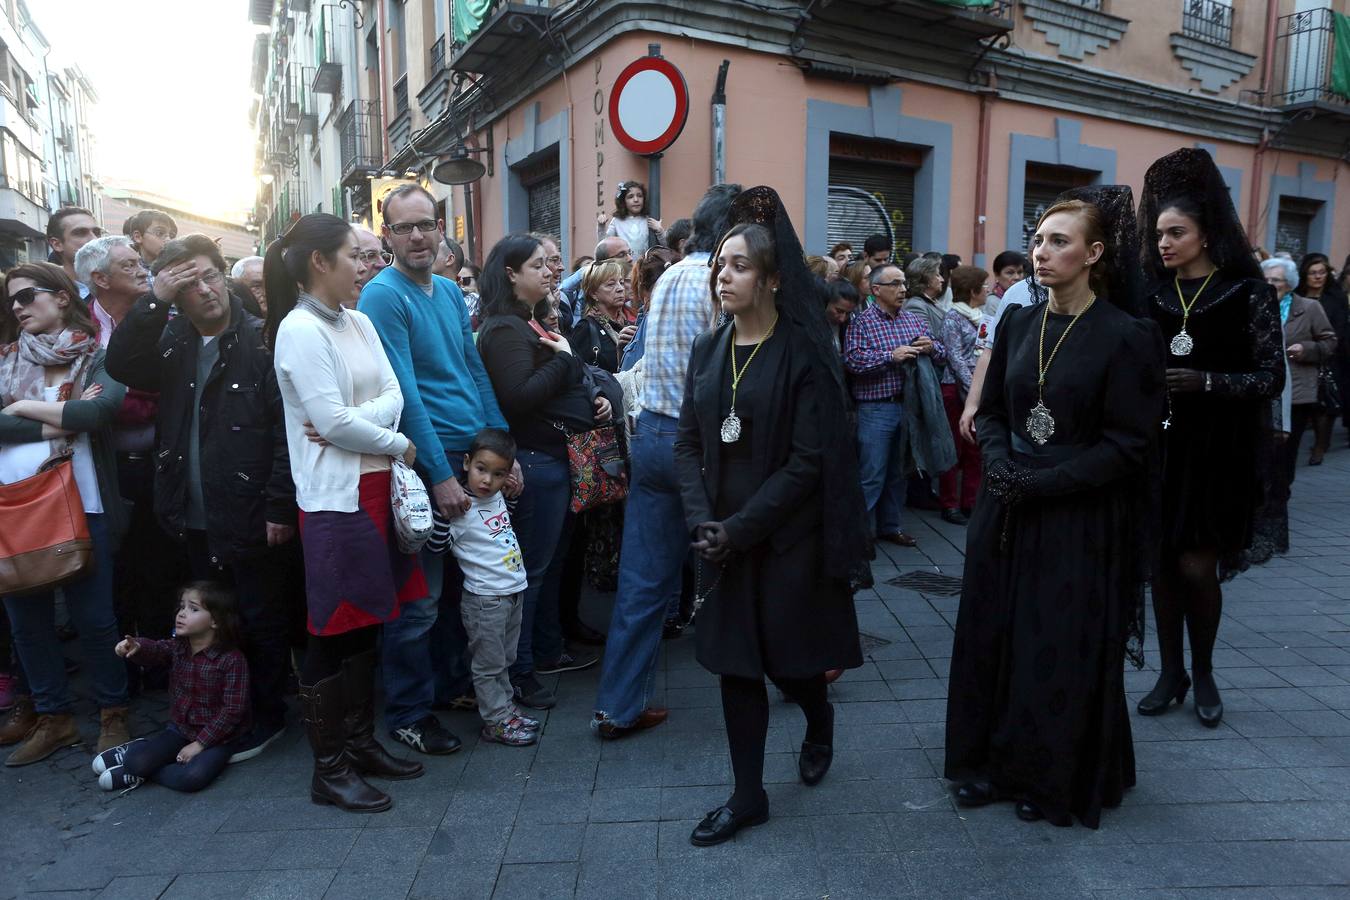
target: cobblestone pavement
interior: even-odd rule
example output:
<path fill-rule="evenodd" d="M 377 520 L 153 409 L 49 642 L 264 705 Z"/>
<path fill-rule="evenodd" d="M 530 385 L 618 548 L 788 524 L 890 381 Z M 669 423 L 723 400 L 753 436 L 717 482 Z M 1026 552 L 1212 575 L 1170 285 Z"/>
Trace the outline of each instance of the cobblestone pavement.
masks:
<path fill-rule="evenodd" d="M 927 513 L 913 529 L 921 546 L 877 560 L 877 589 L 858 598 L 860 625 L 876 641 L 865 664 L 831 688 L 837 711 L 836 762 L 825 783 L 812 790 L 797 783 L 794 751 L 803 733 L 797 708 L 778 702 L 772 712 L 766 775 L 774 818 L 723 846 L 699 850 L 686 840 L 697 819 L 728 796 L 730 777 L 716 683 L 693 659 L 692 637 L 667 643 L 657 699 L 672 709 L 669 724 L 628 740 L 602 744 L 587 728 L 597 672 L 563 675 L 539 746 L 520 750 L 476 742 L 476 715 L 441 714 L 467 744 L 452 757 L 428 759 L 426 777 L 389 786 L 397 805 L 385 815 L 358 816 L 311 804 L 306 794 L 310 760 L 298 725 L 267 755 L 232 768 L 204 793 L 183 797 L 151 784 L 122 797 L 98 791 L 84 751 L 67 751 L 40 765 L 0 771 L 0 896 L 131 898 L 638 898 L 1059 897 L 1350 897 L 1350 501 L 1350 451 L 1337 449 L 1320 469 L 1300 469 L 1291 516 L 1292 553 L 1230 584 L 1216 664 L 1227 712 L 1220 729 L 1204 729 L 1187 706 L 1158 719 L 1133 718 L 1140 782 L 1097 831 L 1018 822 L 1008 804 L 958 811 L 941 777 L 945 682 L 957 601 L 939 578 L 915 591 L 886 583 L 912 571 L 960 575 L 964 534 Z M 136 724 L 143 734 L 167 714 L 163 694 L 137 701 Z M 1132 702 L 1152 684 L 1153 671 L 1127 675 Z"/>

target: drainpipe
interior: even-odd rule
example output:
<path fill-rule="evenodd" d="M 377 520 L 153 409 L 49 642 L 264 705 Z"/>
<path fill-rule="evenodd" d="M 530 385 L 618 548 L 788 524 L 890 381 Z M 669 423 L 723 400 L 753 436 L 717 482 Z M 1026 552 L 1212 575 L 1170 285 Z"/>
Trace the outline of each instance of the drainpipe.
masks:
<path fill-rule="evenodd" d="M 1269 145 L 1270 131 L 1267 127 L 1262 129 L 1262 135 L 1253 158 L 1252 173 L 1247 230 L 1249 240 L 1259 245 L 1263 243 L 1256 231 L 1260 218 L 1264 156 Z M 1272 103 L 1275 74 L 1275 53 L 1279 15 L 1279 0 L 1267 0 L 1265 46 L 1262 70 L 1262 95 L 1264 104 L 1269 107 Z"/>
<path fill-rule="evenodd" d="M 726 183 L 726 105 L 725 86 L 730 62 L 724 58 L 719 68 L 716 85 L 711 101 L 712 137 L 712 185 Z"/>
<path fill-rule="evenodd" d="M 392 156 L 388 130 L 390 97 L 388 93 L 386 68 L 387 62 L 387 30 L 385 20 L 385 5 L 383 0 L 376 0 L 378 30 L 377 45 L 381 119 L 380 124 L 381 128 L 383 155 L 383 166 L 388 164 Z M 374 211 L 372 202 L 372 217 Z"/>
<path fill-rule="evenodd" d="M 990 152 L 992 107 L 996 89 L 996 75 L 991 75 L 988 90 L 980 92 L 980 108 L 975 195 L 975 216 L 973 240 L 973 264 L 982 266 L 987 252 L 985 230 L 988 206 L 988 172 Z"/>

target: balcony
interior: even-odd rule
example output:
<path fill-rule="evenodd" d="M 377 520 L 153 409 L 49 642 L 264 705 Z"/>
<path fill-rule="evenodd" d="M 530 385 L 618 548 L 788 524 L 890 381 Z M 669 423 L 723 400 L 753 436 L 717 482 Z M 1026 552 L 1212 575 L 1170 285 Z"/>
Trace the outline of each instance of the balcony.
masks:
<path fill-rule="evenodd" d="M 520 60 L 533 58 L 538 55 L 541 45 L 548 45 L 549 39 L 546 24 L 551 11 L 546 2 L 538 5 L 509 2 L 496 2 L 476 28 L 466 34 L 459 32 L 460 25 L 456 23 L 455 43 L 448 67 L 456 72 L 485 73 L 508 67 L 518 68 Z"/>
<path fill-rule="evenodd" d="M 1011 32 L 1013 28 L 1013 14 L 1014 0 L 898 0 L 891 4 L 891 12 L 906 18 L 918 28 L 941 28 L 966 34 L 975 39 L 982 39 Z"/>
<path fill-rule="evenodd" d="M 1183 10 L 1182 35 L 1207 43 L 1230 48 L 1232 41 L 1233 7 L 1218 0 L 1185 0 Z"/>
<path fill-rule="evenodd" d="M 340 181 L 343 186 L 354 186 L 366 182 L 367 177 L 379 171 L 383 165 L 382 138 L 382 126 L 379 103 L 375 101 L 353 100 L 338 118 L 341 172 Z"/>
<path fill-rule="evenodd" d="M 1288 112 L 1308 111 L 1307 119 L 1323 113 L 1350 119 L 1350 47 L 1337 46 L 1332 9 L 1323 8 L 1286 15 L 1278 20 L 1274 66 L 1275 88 L 1270 102 Z"/>
<path fill-rule="evenodd" d="M 249 19 L 252 24 L 260 26 L 266 26 L 270 25 L 273 6 L 272 0 L 249 0 Z"/>
<path fill-rule="evenodd" d="M 393 95 L 395 110 L 394 115 L 389 125 L 389 136 L 391 148 L 395 154 L 409 143 L 411 132 L 411 112 L 409 104 L 407 78 L 405 73 L 393 86 Z"/>
<path fill-rule="evenodd" d="M 300 133 L 313 137 L 317 136 L 319 123 L 315 98 L 308 86 L 312 83 L 314 70 L 312 67 L 303 67 L 300 71 L 300 77 L 297 83 L 299 95 L 299 117 L 298 121 Z"/>
<path fill-rule="evenodd" d="M 1233 6 L 1218 0 L 1183 0 L 1181 31 L 1171 34 L 1170 43 L 1174 54 L 1203 92 L 1217 94 L 1249 74 L 1255 66 L 1257 58 L 1232 48 Z"/>
<path fill-rule="evenodd" d="M 323 4 L 320 9 L 320 16 L 314 30 L 316 66 L 311 87 L 313 93 L 322 93 L 336 96 L 340 94 L 342 79 L 342 65 L 338 57 L 333 24 L 329 11 L 335 7 L 331 4 Z"/>

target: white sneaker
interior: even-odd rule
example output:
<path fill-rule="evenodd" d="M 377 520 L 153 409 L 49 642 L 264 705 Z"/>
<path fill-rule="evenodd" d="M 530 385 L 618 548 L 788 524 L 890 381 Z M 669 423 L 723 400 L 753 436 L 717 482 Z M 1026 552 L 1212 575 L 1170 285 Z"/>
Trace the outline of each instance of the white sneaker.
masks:
<path fill-rule="evenodd" d="M 95 756 L 92 762 L 92 769 L 95 774 L 101 776 L 108 770 L 123 764 L 126 752 L 132 745 L 145 739 L 136 739 L 109 749 Z"/>
<path fill-rule="evenodd" d="M 98 781 L 101 788 L 106 791 L 122 790 L 124 792 L 129 791 L 141 785 L 144 779 L 126 772 L 124 766 L 118 765 L 109 768 L 100 774 Z"/>

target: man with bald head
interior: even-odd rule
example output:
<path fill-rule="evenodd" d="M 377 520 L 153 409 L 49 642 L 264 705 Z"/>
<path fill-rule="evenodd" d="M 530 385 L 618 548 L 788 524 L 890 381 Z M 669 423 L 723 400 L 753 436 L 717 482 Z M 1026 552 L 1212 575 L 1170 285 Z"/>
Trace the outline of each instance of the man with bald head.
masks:
<path fill-rule="evenodd" d="M 359 225 L 353 227 L 357 237 L 359 258 L 366 267 L 365 274 L 358 280 L 362 289 L 392 261 L 392 254 L 388 254 L 384 249 L 380 238 L 367 228 Z"/>

